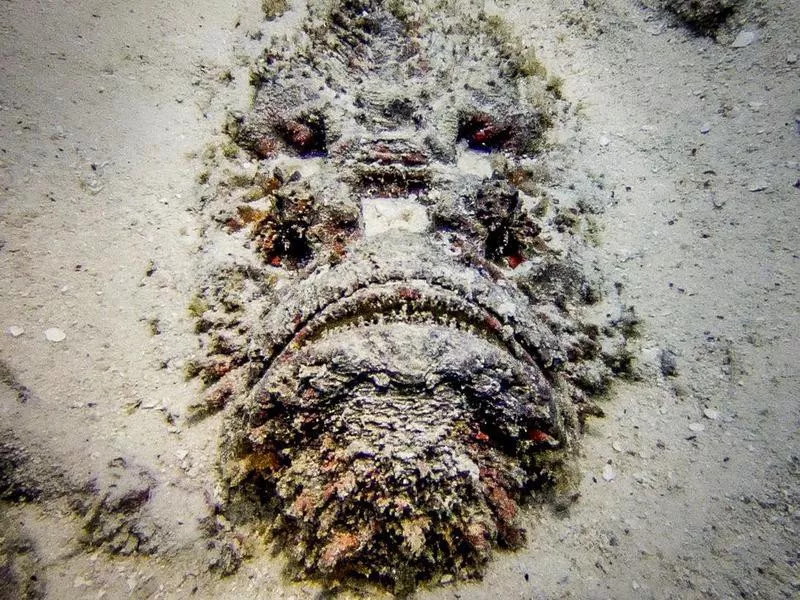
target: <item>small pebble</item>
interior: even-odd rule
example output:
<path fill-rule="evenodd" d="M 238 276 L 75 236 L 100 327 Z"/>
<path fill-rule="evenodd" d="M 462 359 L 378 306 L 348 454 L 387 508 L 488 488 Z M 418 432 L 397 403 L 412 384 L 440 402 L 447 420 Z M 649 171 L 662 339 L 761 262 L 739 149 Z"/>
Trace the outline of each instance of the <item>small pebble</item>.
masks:
<path fill-rule="evenodd" d="M 794 53 L 789 53 L 786 58 L 786 62 L 789 64 L 794 64 L 796 63 L 798 59 L 798 55 Z"/>
<path fill-rule="evenodd" d="M 720 417 L 720 412 L 717 410 L 710 408 L 705 408 L 703 412 L 704 416 L 708 419 L 713 420 L 718 420 Z"/>
<path fill-rule="evenodd" d="M 612 448 L 617 452 L 624 452 L 625 448 L 623 444 L 619 440 L 615 440 L 612 444 Z"/>
<path fill-rule="evenodd" d="M 51 342 L 57 343 L 63 341 L 66 337 L 65 333 L 61 329 L 57 328 L 47 328 L 44 333 L 46 339 Z"/>
<path fill-rule="evenodd" d="M 602 477 L 605 481 L 609 482 L 615 479 L 616 475 L 611 465 L 604 465 Z"/>
<path fill-rule="evenodd" d="M 693 432 L 701 432 L 705 430 L 705 426 L 703 424 L 695 422 L 696 423 L 693 423 L 689 424 L 688 428 Z"/>
<path fill-rule="evenodd" d="M 13 325 L 8 328 L 8 333 L 13 337 L 18 337 L 24 334 L 25 330 L 21 327 L 19 326 Z"/>
<path fill-rule="evenodd" d="M 710 124 L 709 123 L 705 123 L 701 126 L 700 131 L 702 134 L 706 134 L 710 132 L 711 128 Z"/>
<path fill-rule="evenodd" d="M 756 38 L 755 32 L 749 31 L 741 31 L 737 36 L 731 45 L 734 48 L 742 48 L 748 46 L 754 42 Z"/>
<path fill-rule="evenodd" d="M 752 183 L 747 189 L 751 192 L 758 192 L 766 190 L 767 186 L 765 183 L 758 182 L 760 183 Z"/>
<path fill-rule="evenodd" d="M 665 376 L 670 376 L 675 377 L 678 373 L 678 364 L 677 355 L 672 351 L 668 349 L 662 349 L 660 355 L 660 367 L 661 373 Z"/>
<path fill-rule="evenodd" d="M 610 144 L 611 140 L 606 136 L 601 136 L 599 140 L 599 143 L 601 147 L 606 147 Z"/>

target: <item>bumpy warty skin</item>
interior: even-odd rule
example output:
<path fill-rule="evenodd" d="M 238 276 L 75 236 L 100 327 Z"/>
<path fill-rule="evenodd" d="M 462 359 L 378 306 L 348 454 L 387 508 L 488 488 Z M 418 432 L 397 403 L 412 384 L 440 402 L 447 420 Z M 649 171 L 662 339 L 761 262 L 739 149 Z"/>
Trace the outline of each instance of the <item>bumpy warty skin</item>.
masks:
<path fill-rule="evenodd" d="M 620 336 L 578 320 L 574 307 L 595 296 L 572 259 L 570 231 L 559 233 L 550 218 L 531 216 L 537 200 L 519 190 L 543 160 L 544 135 L 560 106 L 535 59 L 508 38 L 504 24 L 466 3 L 345 2 L 311 4 L 302 32 L 288 41 L 272 40 L 254 71 L 255 94 L 252 111 L 231 116 L 227 130 L 251 165 L 245 191 L 223 180 L 205 203 L 207 247 L 241 245 L 209 269 L 198 327 L 208 357 L 195 368 L 209 386 L 206 409 L 226 409 L 219 468 L 228 494 L 223 509 L 236 526 L 267 527 L 302 573 L 332 581 L 353 575 L 403 589 L 445 573 L 467 578 L 479 574 L 494 546 L 518 547 L 525 539 L 517 518 L 519 502 L 542 497 L 557 484 L 573 451 L 583 415 L 598 412 L 589 397 L 606 389 Z M 548 248 L 543 231 L 562 240 L 562 249 Z"/>

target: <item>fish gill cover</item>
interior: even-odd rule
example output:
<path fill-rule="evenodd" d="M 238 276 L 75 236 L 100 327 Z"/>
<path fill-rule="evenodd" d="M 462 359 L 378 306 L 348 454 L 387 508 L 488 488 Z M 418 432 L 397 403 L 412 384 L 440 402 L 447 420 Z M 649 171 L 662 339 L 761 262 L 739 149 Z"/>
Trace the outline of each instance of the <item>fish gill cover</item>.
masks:
<path fill-rule="evenodd" d="M 467 3 L 349 0 L 311 4 L 299 34 L 271 40 L 253 70 L 254 99 L 247 114 L 232 114 L 225 129 L 230 138 L 204 178 L 204 282 L 192 306 L 205 357 L 189 367 L 208 386 L 198 414 L 224 410 L 220 458 L 220 513 L 240 532 L 263 532 L 283 548 L 297 574 L 330 582 L 362 578 L 402 591 L 445 574 L 461 578 L 479 576 L 494 547 L 519 548 L 526 538 L 518 517 L 521 503 L 546 502 L 556 488 L 566 486 L 584 417 L 602 412 L 593 401 L 630 360 L 619 328 L 582 321 L 580 306 L 597 301 L 598 293 L 576 260 L 584 241 L 574 231 L 575 213 L 554 210 L 536 181 L 546 170 L 547 132 L 565 106 L 558 86 L 537 59 L 510 36 L 507 24 Z"/>

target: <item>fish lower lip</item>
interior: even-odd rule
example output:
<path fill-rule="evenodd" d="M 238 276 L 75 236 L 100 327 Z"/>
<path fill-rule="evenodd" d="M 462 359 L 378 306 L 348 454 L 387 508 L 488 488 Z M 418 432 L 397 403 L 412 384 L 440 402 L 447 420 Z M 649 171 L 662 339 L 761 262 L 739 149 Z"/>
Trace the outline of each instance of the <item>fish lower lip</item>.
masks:
<path fill-rule="evenodd" d="M 430 399 L 439 397 L 447 389 L 461 399 L 468 397 L 486 407 L 497 407 L 492 420 L 495 424 L 506 423 L 508 431 L 515 430 L 524 422 L 533 418 L 538 428 L 548 428 L 544 423 L 555 423 L 550 384 L 537 366 L 518 359 L 491 340 L 460 329 L 437 324 L 403 322 L 368 325 L 357 331 L 339 328 L 329 330 L 322 338 L 290 354 L 273 366 L 259 385 L 259 404 L 268 405 L 277 401 L 306 410 L 331 410 L 331 403 L 351 403 L 355 413 L 373 414 L 366 406 L 374 404 L 384 407 L 374 414 L 393 410 L 393 404 L 383 396 L 395 393 L 418 398 L 421 406 L 402 418 L 411 419 L 427 414 L 434 422 L 437 411 L 430 408 Z M 440 415 L 453 409 L 457 412 L 473 410 L 454 397 L 454 404 Z M 519 413 L 521 405 L 535 410 Z M 349 426 L 347 418 L 340 424 Z"/>

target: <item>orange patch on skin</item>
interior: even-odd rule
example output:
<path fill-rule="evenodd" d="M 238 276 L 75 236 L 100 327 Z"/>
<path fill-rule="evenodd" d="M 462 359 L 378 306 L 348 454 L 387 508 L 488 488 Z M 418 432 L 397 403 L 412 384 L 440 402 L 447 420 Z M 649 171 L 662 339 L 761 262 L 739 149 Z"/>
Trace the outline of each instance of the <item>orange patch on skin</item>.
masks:
<path fill-rule="evenodd" d="M 337 489 L 334 483 L 329 483 L 325 488 L 323 492 L 323 501 L 327 502 L 329 500 L 336 494 Z"/>
<path fill-rule="evenodd" d="M 537 443 L 541 443 L 556 444 L 557 440 L 545 432 L 540 430 L 534 429 L 528 430 L 528 436 L 530 440 Z"/>
<path fill-rule="evenodd" d="M 487 499 L 494 509 L 499 519 L 499 525 L 505 527 L 509 526 L 516 516 L 518 511 L 518 507 L 516 503 L 508 494 L 503 483 L 503 476 L 494 468 L 485 467 L 480 470 L 480 479 L 484 486 L 484 493 Z"/>
<path fill-rule="evenodd" d="M 491 542 L 488 535 L 488 531 L 486 526 L 479 522 L 469 524 L 464 532 L 466 538 L 473 547 L 482 552 L 487 553 L 491 550 Z"/>
<path fill-rule="evenodd" d="M 276 177 L 272 177 L 262 184 L 262 188 L 265 192 L 269 194 L 278 189 L 281 185 L 281 181 Z"/>
<path fill-rule="evenodd" d="M 264 452 L 247 455 L 240 463 L 244 472 L 261 472 L 268 471 L 273 473 L 280 469 L 280 464 L 277 455 L 273 452 Z"/>
<path fill-rule="evenodd" d="M 320 566 L 326 569 L 330 569 L 336 566 L 341 560 L 345 558 L 358 548 L 360 544 L 359 538 L 351 533 L 339 532 L 334 535 L 333 539 L 325 548 L 320 559 Z"/>
<path fill-rule="evenodd" d="M 336 240 L 332 245 L 331 251 L 335 256 L 339 258 L 343 258 L 347 254 L 346 245 L 341 241 Z"/>
<path fill-rule="evenodd" d="M 295 514 L 303 518 L 305 518 L 313 513 L 316 509 L 317 503 L 311 491 L 305 490 L 296 498 L 293 504 L 292 509 Z"/>
<path fill-rule="evenodd" d="M 324 472 L 329 472 L 335 470 L 339 465 L 339 461 L 335 458 L 337 457 L 333 457 L 323 462 L 320 469 Z"/>
<path fill-rule="evenodd" d="M 219 379 L 231 371 L 234 365 L 230 358 L 226 358 L 210 362 L 204 366 L 204 370 L 212 377 L 215 379 Z"/>
<path fill-rule="evenodd" d="M 256 146 L 255 150 L 258 157 L 263 159 L 272 158 L 277 155 L 278 149 L 278 144 L 275 139 L 268 137 L 264 137 L 259 140 Z"/>
<path fill-rule="evenodd" d="M 268 213 L 262 210 L 256 209 L 246 205 L 241 205 L 237 207 L 237 212 L 241 221 L 242 222 L 257 225 L 267 217 Z"/>
<path fill-rule="evenodd" d="M 488 498 L 490 502 L 497 512 L 498 516 L 504 524 L 508 524 L 516 518 L 518 511 L 518 507 L 515 501 L 511 498 L 503 487 L 496 482 L 484 482 L 487 484 Z"/>
<path fill-rule="evenodd" d="M 241 229 L 245 225 L 238 220 L 234 218 L 230 218 L 225 222 L 225 226 L 231 231 L 237 231 Z"/>
<path fill-rule="evenodd" d="M 490 439 L 488 435 L 480 431 L 477 431 L 473 436 L 475 440 L 482 442 L 488 442 Z"/>
<path fill-rule="evenodd" d="M 213 385 L 206 393 L 204 397 L 204 404 L 212 410 L 218 410 L 223 408 L 236 391 L 236 387 L 232 381 L 222 380 Z"/>

